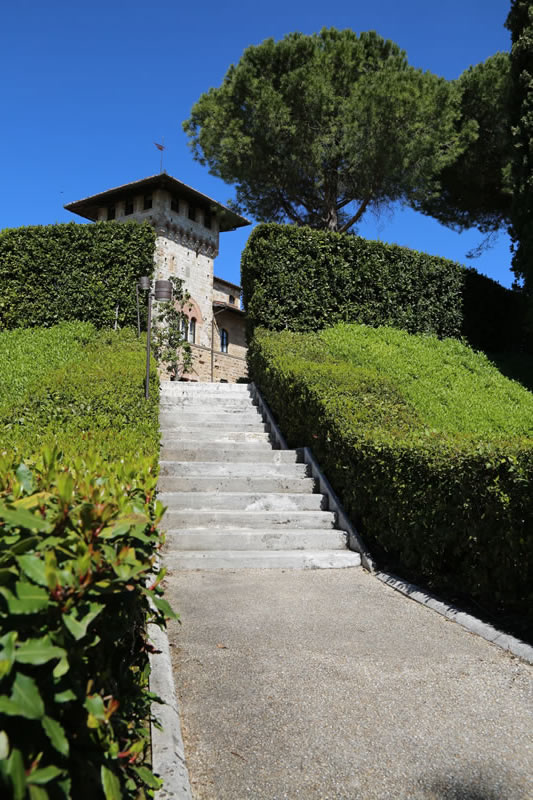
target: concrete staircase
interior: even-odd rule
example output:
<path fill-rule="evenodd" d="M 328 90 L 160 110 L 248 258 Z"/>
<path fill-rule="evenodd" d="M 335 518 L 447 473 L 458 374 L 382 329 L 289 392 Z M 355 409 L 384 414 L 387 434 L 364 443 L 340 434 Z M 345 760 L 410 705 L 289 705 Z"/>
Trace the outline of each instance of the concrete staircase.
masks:
<path fill-rule="evenodd" d="M 262 567 L 293 568 L 334 568 L 360 566 L 360 554 L 347 550 L 347 533 L 336 529 L 336 515 L 328 510 L 326 497 L 314 492 L 315 483 L 309 476 L 307 464 L 299 463 L 298 451 L 273 449 L 269 434 L 269 425 L 265 423 L 254 403 L 250 386 L 243 384 L 198 383 L 167 382 L 162 384 L 160 407 L 160 423 L 162 435 L 159 487 L 159 498 L 168 508 L 163 521 L 166 531 L 165 562 L 169 568 L 189 569 Z"/>

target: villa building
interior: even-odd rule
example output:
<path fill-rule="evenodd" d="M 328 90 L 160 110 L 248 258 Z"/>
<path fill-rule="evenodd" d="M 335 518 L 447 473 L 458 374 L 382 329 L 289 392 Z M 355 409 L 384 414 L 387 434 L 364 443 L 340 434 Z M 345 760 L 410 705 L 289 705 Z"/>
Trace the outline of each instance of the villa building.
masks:
<path fill-rule="evenodd" d="M 65 209 L 92 221 L 116 220 L 120 221 L 137 220 L 150 222 L 156 230 L 155 266 L 154 279 L 167 279 L 172 276 L 182 279 L 191 299 L 184 310 L 189 320 L 185 331 L 193 352 L 193 367 L 186 379 L 194 381 L 224 381 L 233 382 L 246 375 L 246 345 L 240 287 L 214 275 L 214 260 L 219 250 L 219 234 L 251 224 L 248 220 L 217 202 L 165 173 L 162 173 L 111 189 L 66 205 Z"/>

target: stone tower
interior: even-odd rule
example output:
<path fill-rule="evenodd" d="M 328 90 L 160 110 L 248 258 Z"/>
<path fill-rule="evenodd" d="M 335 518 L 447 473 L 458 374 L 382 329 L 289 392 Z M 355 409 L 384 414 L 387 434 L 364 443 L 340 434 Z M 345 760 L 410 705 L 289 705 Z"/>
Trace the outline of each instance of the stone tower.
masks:
<path fill-rule="evenodd" d="M 65 209 L 92 221 L 116 220 L 121 222 L 130 220 L 149 221 L 157 232 L 155 255 L 155 279 L 166 279 L 173 276 L 183 279 L 185 287 L 191 296 L 191 308 L 186 310 L 189 317 L 188 336 L 194 355 L 193 380 L 234 380 L 244 374 L 245 345 L 243 312 L 240 307 L 240 287 L 214 276 L 214 261 L 219 249 L 219 234 L 251 224 L 248 220 L 208 197 L 165 173 L 161 173 L 99 193 L 65 205 Z"/>

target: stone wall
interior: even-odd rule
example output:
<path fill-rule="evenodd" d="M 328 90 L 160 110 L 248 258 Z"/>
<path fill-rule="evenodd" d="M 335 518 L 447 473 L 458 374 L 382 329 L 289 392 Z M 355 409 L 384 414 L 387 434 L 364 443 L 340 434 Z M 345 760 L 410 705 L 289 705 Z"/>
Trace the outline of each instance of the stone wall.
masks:
<path fill-rule="evenodd" d="M 211 352 L 211 349 L 206 348 L 196 345 L 191 345 L 193 360 L 193 366 L 191 371 L 185 376 L 187 380 L 202 382 L 219 382 L 222 380 L 229 382 L 234 382 L 247 376 L 247 366 L 245 358 L 218 352 Z M 166 377 L 161 376 L 163 380 Z"/>

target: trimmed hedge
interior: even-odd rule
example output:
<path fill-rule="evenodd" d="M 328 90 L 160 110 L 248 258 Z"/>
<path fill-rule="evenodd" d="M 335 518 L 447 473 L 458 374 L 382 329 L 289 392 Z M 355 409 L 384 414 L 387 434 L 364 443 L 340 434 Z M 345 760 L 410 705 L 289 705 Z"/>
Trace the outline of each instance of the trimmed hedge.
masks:
<path fill-rule="evenodd" d="M 441 338 L 467 336 L 475 347 L 492 351 L 524 346 L 522 329 L 526 307 L 525 299 L 520 293 L 508 290 L 491 280 L 454 262 L 405 248 L 348 235 L 313 230 L 309 228 L 269 223 L 258 226 L 248 240 L 241 262 L 244 302 L 247 312 L 249 338 L 257 325 L 273 330 L 311 331 L 331 326 L 341 321 L 357 322 L 373 326 L 387 325 L 401 328 L 411 333 L 433 333 Z"/>
<path fill-rule="evenodd" d="M 64 320 L 76 320 L 89 321 L 98 327 L 113 326 L 117 320 L 119 326 L 136 325 L 135 283 L 139 276 L 152 274 L 156 232 L 148 223 L 133 222 L 103 222 L 87 225 L 73 223 L 0 230 L 0 282 L 2 286 L 0 301 L 0 330 L 36 326 L 50 327 Z"/>
<path fill-rule="evenodd" d="M 405 389 L 382 365 L 372 366 L 371 352 L 359 361 L 341 350 L 348 339 L 352 350 L 358 346 L 358 330 L 379 343 L 392 329 L 372 330 L 342 325 L 319 334 L 257 331 L 249 351 L 249 370 L 271 406 L 291 447 L 311 445 L 327 475 L 367 542 L 387 563 L 400 564 L 435 589 L 467 594 L 488 608 L 531 614 L 533 595 L 533 503 L 530 489 L 533 479 L 533 439 L 496 431 L 493 435 L 455 432 L 438 426 L 424 410 L 423 396 L 417 404 L 407 398 Z M 434 351 L 442 347 L 442 361 L 455 359 L 447 343 L 421 338 L 421 355 L 414 361 L 413 352 L 405 351 L 406 367 L 424 380 L 424 340 Z M 467 347 L 455 341 L 458 357 L 452 367 L 458 376 L 472 368 L 461 364 L 459 350 L 468 351 L 468 358 L 477 358 Z M 476 379 L 482 394 L 491 371 L 484 367 Z M 501 402 L 506 403 L 505 385 L 510 382 L 498 375 L 502 387 Z M 533 413 L 531 408 L 523 430 L 531 428 Z M 401 340 L 394 345 L 402 353 Z M 407 333 L 391 332 L 405 338 Z"/>
<path fill-rule="evenodd" d="M 153 696 L 148 690 L 147 620 L 161 625 L 172 613 L 160 590 L 161 572 L 148 589 L 146 579 L 155 571 L 157 555 L 162 539 L 158 527 L 163 508 L 155 499 L 159 437 L 157 372 L 153 363 L 149 401 L 144 400 L 145 346 L 132 329 L 98 330 L 88 322 L 67 323 L 45 328 L 0 332 L 0 362 L 6 365 L 8 382 L 0 387 L 0 658 L 0 792 L 16 800 L 66 798 L 101 800 L 150 798 L 160 782 L 146 765 L 150 743 L 149 723 Z"/>

